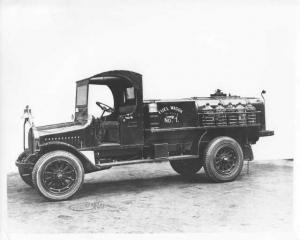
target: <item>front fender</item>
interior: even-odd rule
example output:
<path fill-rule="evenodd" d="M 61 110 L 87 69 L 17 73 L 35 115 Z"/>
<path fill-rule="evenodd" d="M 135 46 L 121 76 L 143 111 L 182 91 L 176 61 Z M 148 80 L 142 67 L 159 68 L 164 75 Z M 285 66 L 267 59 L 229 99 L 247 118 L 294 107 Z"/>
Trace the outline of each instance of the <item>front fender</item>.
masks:
<path fill-rule="evenodd" d="M 40 145 L 39 155 L 42 155 L 51 151 L 60 150 L 64 150 L 69 152 L 75 155 L 80 160 L 83 165 L 85 172 L 85 173 L 89 173 L 97 171 L 102 170 L 102 169 L 98 167 L 89 159 L 76 148 L 68 143 L 56 141 L 52 141 L 54 142 L 50 142 L 43 144 Z"/>

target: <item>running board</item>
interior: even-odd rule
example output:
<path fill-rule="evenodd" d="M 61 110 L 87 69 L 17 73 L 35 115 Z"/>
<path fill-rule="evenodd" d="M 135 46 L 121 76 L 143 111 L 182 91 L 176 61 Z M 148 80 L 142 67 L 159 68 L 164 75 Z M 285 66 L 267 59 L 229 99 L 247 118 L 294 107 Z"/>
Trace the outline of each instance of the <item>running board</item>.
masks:
<path fill-rule="evenodd" d="M 175 156 L 165 157 L 150 159 L 144 159 L 125 161 L 115 161 L 110 163 L 98 164 L 95 166 L 103 168 L 104 167 L 109 167 L 125 165 L 138 164 L 156 162 L 171 161 L 182 160 L 197 159 L 200 157 L 197 155 L 182 155 L 178 156 Z"/>

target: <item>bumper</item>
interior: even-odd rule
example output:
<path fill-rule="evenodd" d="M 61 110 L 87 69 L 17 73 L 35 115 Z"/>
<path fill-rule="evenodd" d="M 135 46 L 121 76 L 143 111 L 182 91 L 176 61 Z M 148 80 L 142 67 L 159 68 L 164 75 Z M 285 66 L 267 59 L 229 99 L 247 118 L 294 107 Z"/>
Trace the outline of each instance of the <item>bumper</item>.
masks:
<path fill-rule="evenodd" d="M 274 131 L 265 130 L 261 130 L 260 132 L 259 130 L 259 137 L 273 136 L 274 135 Z"/>

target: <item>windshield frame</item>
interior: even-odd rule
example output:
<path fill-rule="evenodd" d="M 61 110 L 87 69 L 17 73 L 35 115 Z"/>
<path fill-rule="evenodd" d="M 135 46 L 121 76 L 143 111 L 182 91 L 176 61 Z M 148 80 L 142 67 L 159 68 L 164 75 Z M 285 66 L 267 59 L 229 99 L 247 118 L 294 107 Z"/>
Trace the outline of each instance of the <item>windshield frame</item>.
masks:
<path fill-rule="evenodd" d="M 86 82 L 82 82 L 84 83 L 77 83 L 76 90 L 75 107 L 87 107 L 88 105 L 89 88 L 89 84 Z M 78 104 L 79 102 L 79 97 L 81 96 L 85 97 L 83 101 L 81 99 L 82 104 Z M 79 89 L 83 87 L 85 87 L 87 88 L 83 91 L 79 92 Z M 81 94 L 86 94 L 84 95 Z"/>

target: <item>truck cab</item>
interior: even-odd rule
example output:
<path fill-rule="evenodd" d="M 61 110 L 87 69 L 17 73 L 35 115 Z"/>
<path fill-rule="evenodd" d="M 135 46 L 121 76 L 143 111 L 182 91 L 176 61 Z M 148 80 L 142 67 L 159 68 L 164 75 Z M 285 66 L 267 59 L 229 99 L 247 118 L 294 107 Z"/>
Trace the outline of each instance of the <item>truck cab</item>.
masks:
<path fill-rule="evenodd" d="M 143 129 L 143 96 L 141 75 L 125 72 L 119 73 L 115 71 L 113 75 L 109 71 L 104 74 L 100 74 L 77 82 L 75 116 L 75 122 L 79 122 L 83 123 L 87 122 L 89 117 L 88 106 L 88 102 L 89 88 L 91 88 L 95 85 L 104 85 L 109 88 L 113 96 L 114 106 L 109 106 L 98 101 L 94 103 L 102 110 L 102 115 L 95 119 L 97 126 L 94 127 L 98 130 L 95 134 L 96 139 L 94 145 L 98 146 L 102 144 L 117 143 L 122 145 L 139 144 L 143 144 L 144 140 Z M 110 115 L 106 115 L 107 112 Z"/>
<path fill-rule="evenodd" d="M 169 161 L 172 168 L 183 177 L 192 177 L 203 167 L 208 177 L 214 182 L 226 182 L 235 180 L 239 175 L 243 166 L 243 162 L 254 160 L 251 145 L 256 143 L 260 137 L 272 136 L 275 132 L 266 130 L 264 101 L 258 98 L 245 98 L 237 96 L 229 96 L 218 90 L 209 97 L 194 97 L 181 99 L 161 100 L 143 100 L 143 94 L 142 75 L 134 72 L 117 70 L 101 73 L 76 82 L 75 116 L 74 121 L 44 126 L 36 126 L 32 123 L 29 109 L 25 110 L 25 116 L 24 126 L 29 122 L 31 126 L 27 134 L 24 127 L 24 134 L 28 139 L 28 145 L 16 160 L 20 175 L 24 182 L 33 187 L 45 198 L 56 201 L 69 199 L 78 191 L 83 183 L 84 174 L 123 165 L 154 162 Z M 90 99 L 89 95 L 96 86 L 106 86 L 111 93 L 113 100 L 111 105 L 104 103 L 101 95 L 96 92 L 96 99 Z M 96 114 L 90 114 L 91 106 L 97 106 L 101 112 Z"/>

